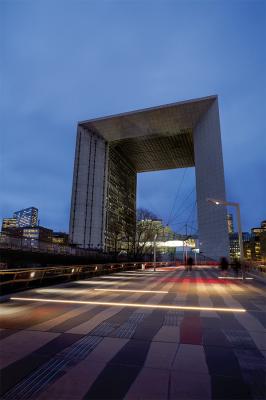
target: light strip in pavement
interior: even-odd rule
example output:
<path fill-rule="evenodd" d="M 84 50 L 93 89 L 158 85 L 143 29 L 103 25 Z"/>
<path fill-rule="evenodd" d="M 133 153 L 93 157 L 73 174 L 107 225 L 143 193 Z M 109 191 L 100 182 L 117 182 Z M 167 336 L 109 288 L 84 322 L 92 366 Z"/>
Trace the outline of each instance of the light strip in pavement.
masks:
<path fill-rule="evenodd" d="M 81 284 L 87 285 L 85 284 L 94 285 L 92 284 L 99 285 L 107 285 L 111 286 L 109 285 L 121 284 L 120 280 L 119 282 L 117 281 L 118 282 L 112 281 L 93 281 L 89 280 L 87 281 L 74 281 L 75 285 L 76 283 Z"/>
<path fill-rule="evenodd" d="M 87 294 L 90 289 L 91 291 L 91 288 L 81 288 L 77 289 L 65 288 L 54 288 L 48 289 L 35 289 L 36 294 L 37 293 L 44 294 L 81 294 L 79 295 Z"/>
<path fill-rule="evenodd" d="M 114 275 L 102 276 L 103 279 L 118 279 L 122 280 L 120 279 L 124 280 L 132 278 L 132 276 L 131 275 L 125 276 L 119 276 L 115 274 Z"/>
<path fill-rule="evenodd" d="M 107 292 L 105 291 L 114 292 L 122 292 L 139 293 L 155 293 L 159 294 L 161 293 L 165 294 L 169 292 L 168 291 L 164 291 L 148 290 L 136 290 L 118 289 L 106 289 L 96 288 L 93 290 L 98 291 L 102 291 Z"/>
<path fill-rule="evenodd" d="M 241 308 L 223 308 L 215 307 L 181 306 L 166 305 L 154 304 L 131 303 L 113 302 L 88 301 L 76 300 L 69 300 L 47 299 L 36 298 L 16 297 L 11 297 L 10 300 L 41 302 L 59 303 L 68 304 L 77 304 L 100 305 L 112 306 L 125 307 L 150 308 L 161 309 L 184 310 L 214 311 L 217 312 L 219 311 L 224 312 L 246 312 L 246 310 Z"/>
<path fill-rule="evenodd" d="M 255 278 L 247 277 L 246 277 L 243 279 L 243 277 L 232 277 L 228 276 L 224 277 L 222 276 L 218 276 L 218 279 L 228 279 L 232 280 L 230 279 L 235 280 L 252 280 Z"/>

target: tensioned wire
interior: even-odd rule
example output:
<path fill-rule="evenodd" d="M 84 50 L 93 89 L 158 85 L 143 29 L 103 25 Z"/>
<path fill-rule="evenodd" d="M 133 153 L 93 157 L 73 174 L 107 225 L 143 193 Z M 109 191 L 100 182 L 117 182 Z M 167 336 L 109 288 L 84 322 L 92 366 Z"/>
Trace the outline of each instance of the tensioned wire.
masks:
<path fill-rule="evenodd" d="M 175 206 L 176 203 L 179 196 L 181 187 L 183 183 L 185 176 L 187 172 L 188 168 L 185 168 L 184 172 L 176 192 L 173 203 L 171 210 L 169 214 L 169 216 L 167 220 L 167 225 L 169 225 Z"/>
<path fill-rule="evenodd" d="M 186 211 L 188 208 L 189 210 L 192 205 L 194 206 L 194 199 L 192 204 L 191 205 L 191 201 L 188 205 L 187 203 L 188 199 L 189 199 L 195 190 L 195 187 L 192 188 L 192 189 L 187 195 L 184 199 L 175 215 L 174 215 L 172 219 L 172 223 L 178 220 L 178 218 L 181 214 L 183 215 Z"/>

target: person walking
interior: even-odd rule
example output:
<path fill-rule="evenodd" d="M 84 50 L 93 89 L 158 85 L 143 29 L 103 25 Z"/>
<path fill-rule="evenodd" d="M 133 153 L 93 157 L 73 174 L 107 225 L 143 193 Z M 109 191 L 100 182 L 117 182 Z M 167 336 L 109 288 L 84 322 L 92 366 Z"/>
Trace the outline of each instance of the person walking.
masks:
<path fill-rule="evenodd" d="M 234 270 L 236 277 L 238 277 L 240 269 L 241 269 L 241 264 L 239 259 L 235 259 L 234 262 Z"/>
<path fill-rule="evenodd" d="M 190 256 L 187 260 L 187 267 L 188 271 L 192 271 L 193 262 L 193 258 L 191 257 Z"/>
<path fill-rule="evenodd" d="M 227 275 L 227 272 L 229 265 L 228 261 L 226 257 L 221 257 L 220 264 L 220 265 L 222 272 L 223 275 Z"/>

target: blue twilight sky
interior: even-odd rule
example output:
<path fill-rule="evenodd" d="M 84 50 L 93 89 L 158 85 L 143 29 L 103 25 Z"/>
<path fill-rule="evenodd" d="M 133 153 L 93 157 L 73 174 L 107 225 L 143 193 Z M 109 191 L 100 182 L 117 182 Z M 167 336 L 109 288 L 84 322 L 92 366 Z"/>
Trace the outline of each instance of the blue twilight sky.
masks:
<path fill-rule="evenodd" d="M 68 231 L 68 225 L 76 129 L 77 121 L 105 115 L 215 94 L 219 95 L 225 174 L 228 200 L 240 201 L 244 231 L 258 225 L 266 216 L 265 186 L 266 164 L 266 52 L 266 1 L 238 1 L 120 0 L 98 1 L 22 0 L 0 0 L 1 140 L 1 183 L 0 218 L 12 215 L 13 211 L 33 205 L 39 208 L 41 224 L 57 230 Z M 192 232 L 195 228 L 195 214 L 194 169 L 145 173 L 138 176 L 138 205 L 149 209 L 172 224 L 177 231 L 183 230 L 186 221 Z"/>

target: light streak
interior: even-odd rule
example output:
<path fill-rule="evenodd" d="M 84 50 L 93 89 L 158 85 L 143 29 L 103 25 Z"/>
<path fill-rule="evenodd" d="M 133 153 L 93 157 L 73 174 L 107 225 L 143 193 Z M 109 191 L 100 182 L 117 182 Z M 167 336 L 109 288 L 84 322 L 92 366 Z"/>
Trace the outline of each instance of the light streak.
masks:
<path fill-rule="evenodd" d="M 249 277 L 244 278 L 240 277 L 234 277 L 226 276 L 228 277 L 218 276 L 218 279 L 225 279 L 240 280 L 252 280 L 255 278 Z"/>
<path fill-rule="evenodd" d="M 106 289 L 96 288 L 93 290 L 98 291 L 102 291 L 107 292 L 105 291 L 112 292 L 122 292 L 139 293 L 161 293 L 166 294 L 169 292 L 167 291 L 146 290 L 141 290 L 119 289 Z"/>
<path fill-rule="evenodd" d="M 221 312 L 239 312 L 243 313 L 247 310 L 240 308 L 230 308 L 210 307 L 188 306 L 181 306 L 167 305 L 153 304 L 133 303 L 111 302 L 92 301 L 72 300 L 45 299 L 39 298 L 15 297 L 11 297 L 10 300 L 11 300 L 38 302 L 62 303 L 65 304 L 76 304 L 99 305 L 113 306 L 124 307 L 147 308 L 163 309 L 184 310 L 212 311 Z"/>
<path fill-rule="evenodd" d="M 82 284 L 87 285 L 85 284 L 94 285 L 92 284 L 99 285 L 110 285 L 121 284 L 121 282 L 117 282 L 113 281 L 115 282 L 107 281 L 75 281 L 74 283 Z"/>
<path fill-rule="evenodd" d="M 115 274 L 113 275 L 102 276 L 103 279 L 112 279 L 110 280 L 115 279 L 124 280 L 132 278 L 131 277 L 131 275 L 127 277 L 125 276 L 118 276 Z"/>
<path fill-rule="evenodd" d="M 46 288 L 48 289 L 36 289 L 35 291 L 38 293 L 52 293 L 50 294 L 56 293 L 60 295 L 61 294 L 78 294 L 82 295 L 88 293 L 89 289 L 78 289 L 64 288 L 50 289 Z"/>
<path fill-rule="evenodd" d="M 125 279 L 132 277 L 146 277 L 151 276 L 153 275 L 149 272 L 145 273 L 141 273 L 129 274 L 122 274 L 124 275 L 120 274 L 119 275 L 117 274 L 113 274 L 114 278 L 116 278 L 116 277 L 120 279 L 123 277 Z"/>

